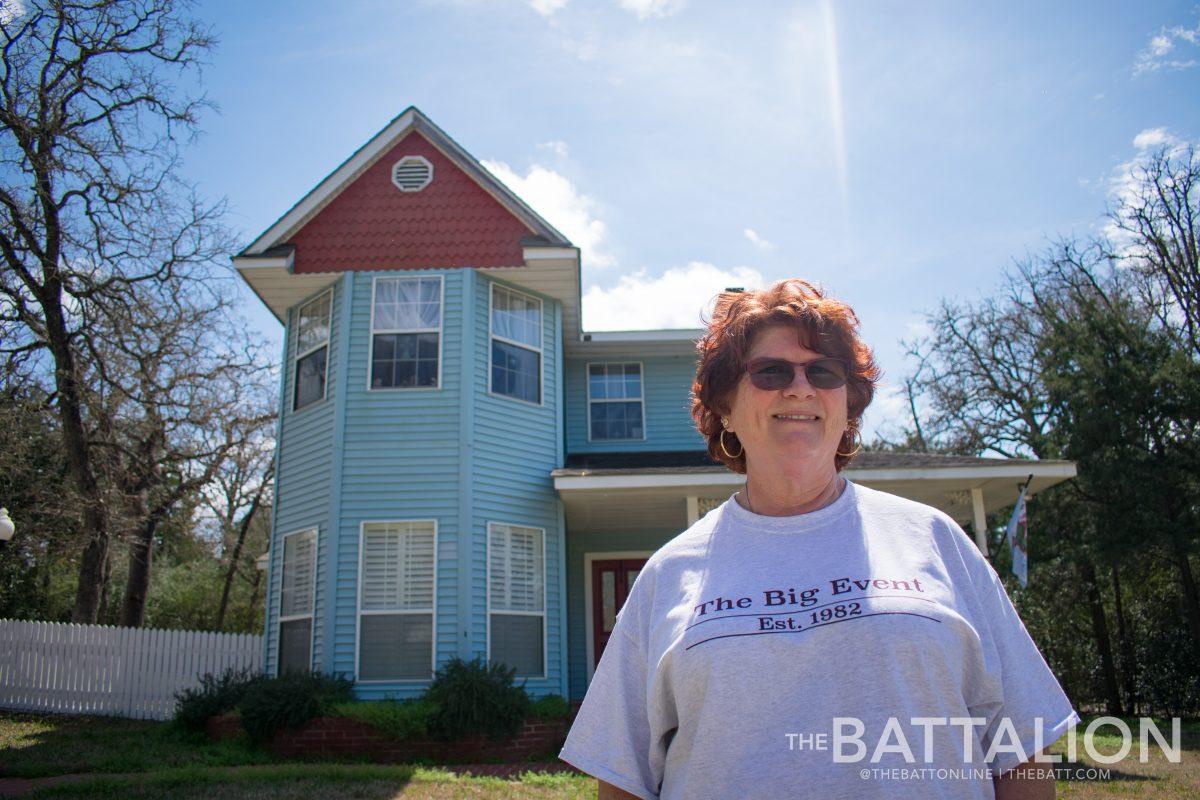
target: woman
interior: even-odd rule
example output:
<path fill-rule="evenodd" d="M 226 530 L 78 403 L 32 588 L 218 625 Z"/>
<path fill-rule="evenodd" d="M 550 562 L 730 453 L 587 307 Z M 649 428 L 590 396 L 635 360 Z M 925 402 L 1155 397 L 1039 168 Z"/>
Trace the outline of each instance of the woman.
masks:
<path fill-rule="evenodd" d="M 879 375 L 869 348 L 857 337 L 857 320 L 850 308 L 800 280 L 788 280 L 763 291 L 723 294 L 701 343 L 692 412 L 712 456 L 747 478 L 743 489 L 650 557 L 630 592 L 560 757 L 600 779 L 601 798 L 1054 797 L 1049 769 L 1013 771 L 1079 720 L 1022 625 L 993 569 L 952 519 L 932 508 L 856 485 L 838 474 L 854 455 L 862 416 Z"/>

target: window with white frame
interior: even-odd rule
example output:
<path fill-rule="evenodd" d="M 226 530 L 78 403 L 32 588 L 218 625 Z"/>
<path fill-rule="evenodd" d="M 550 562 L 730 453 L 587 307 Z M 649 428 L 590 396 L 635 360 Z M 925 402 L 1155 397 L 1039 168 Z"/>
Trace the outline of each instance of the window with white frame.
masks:
<path fill-rule="evenodd" d="M 518 676 L 545 676 L 544 651 L 545 625 L 544 529 L 499 523 L 489 523 L 488 564 L 489 588 L 489 659 L 515 668 Z"/>
<path fill-rule="evenodd" d="M 492 288 L 490 322 L 491 344 L 491 392 L 537 404 L 541 403 L 542 321 L 542 304 L 539 299 L 493 284 Z"/>
<path fill-rule="evenodd" d="M 433 671 L 433 640 L 435 553 L 436 523 L 431 521 L 364 522 L 362 529 L 360 576 L 359 652 L 358 681 L 429 679 Z"/>
<path fill-rule="evenodd" d="M 641 364 L 637 363 L 596 363 L 588 365 L 589 439 L 594 440 L 615 440 L 644 439 L 644 401 Z"/>
<path fill-rule="evenodd" d="M 277 669 L 278 675 L 290 671 L 311 672 L 312 621 L 315 591 L 316 529 L 284 535 L 283 540 L 283 566 L 280 599 Z"/>
<path fill-rule="evenodd" d="M 328 291 L 301 306 L 297 311 L 295 351 L 296 357 L 294 376 L 294 411 L 325 398 L 330 330 L 330 317 L 332 292 Z"/>
<path fill-rule="evenodd" d="M 439 358 L 442 315 L 442 280 L 440 276 L 415 277 L 377 277 L 374 282 L 371 324 L 372 329 L 370 369 L 370 389 L 439 387 Z"/>

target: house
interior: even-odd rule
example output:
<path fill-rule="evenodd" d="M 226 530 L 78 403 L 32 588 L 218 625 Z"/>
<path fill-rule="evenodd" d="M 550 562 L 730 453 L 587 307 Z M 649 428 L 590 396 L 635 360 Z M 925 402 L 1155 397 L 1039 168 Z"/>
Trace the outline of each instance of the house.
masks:
<path fill-rule="evenodd" d="M 360 698 L 409 697 L 422 693 L 436 667 L 453 656 L 483 656 L 513 665 L 531 693 L 582 697 L 618 609 L 647 555 L 736 490 L 742 479 L 709 461 L 688 413 L 697 331 L 582 332 L 579 250 L 416 108 L 407 109 L 339 166 L 233 260 L 239 272 L 285 327 L 276 459 L 277 483 L 269 560 L 265 655 L 268 672 L 295 667 L 353 675 Z M 1018 485 L 1031 476 L 1034 492 L 1074 475 L 1073 464 L 866 453 L 846 473 L 855 480 L 938 506 L 980 531 L 983 513 L 1014 503 Z"/>

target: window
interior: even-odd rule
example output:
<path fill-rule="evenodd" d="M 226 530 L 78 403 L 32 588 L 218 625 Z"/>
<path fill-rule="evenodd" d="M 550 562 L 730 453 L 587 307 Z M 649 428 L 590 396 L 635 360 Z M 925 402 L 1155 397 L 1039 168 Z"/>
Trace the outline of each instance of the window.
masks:
<path fill-rule="evenodd" d="M 283 569 L 280 605 L 277 673 L 282 674 L 288 671 L 311 671 L 312 625 L 315 579 L 316 541 L 316 529 L 284 535 L 283 540 Z"/>
<path fill-rule="evenodd" d="M 406 278 L 375 278 L 372 308 L 372 331 L 370 369 L 370 389 L 439 387 L 439 369 L 440 333 L 442 318 L 442 280 L 440 276 Z"/>
<path fill-rule="evenodd" d="M 518 676 L 544 676 L 545 604 L 544 553 L 544 529 L 497 523 L 489 523 L 489 659 L 514 667 Z"/>
<path fill-rule="evenodd" d="M 363 523 L 360 552 L 359 681 L 430 679 L 433 671 L 433 633 L 436 523 L 432 521 Z"/>
<path fill-rule="evenodd" d="M 636 363 L 601 363 L 588 365 L 589 440 L 615 440 L 644 439 L 644 406 L 641 364 Z"/>
<path fill-rule="evenodd" d="M 297 312 L 295 352 L 296 356 L 294 399 L 294 410 L 298 410 L 315 402 L 322 400 L 325 396 L 330 328 L 330 313 L 332 291 L 326 292 L 301 306 Z"/>
<path fill-rule="evenodd" d="M 540 300 L 493 284 L 490 320 L 491 342 L 491 392 L 537 404 L 541 404 L 542 305 Z"/>

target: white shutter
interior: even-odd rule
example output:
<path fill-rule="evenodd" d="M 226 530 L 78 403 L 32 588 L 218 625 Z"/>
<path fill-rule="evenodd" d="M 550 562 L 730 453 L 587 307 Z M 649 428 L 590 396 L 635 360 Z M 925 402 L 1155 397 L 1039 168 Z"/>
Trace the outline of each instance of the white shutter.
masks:
<path fill-rule="evenodd" d="M 370 523 L 364 526 L 363 548 L 362 611 L 427 610 L 433 608 L 434 586 L 434 526 L 432 522 L 402 522 L 398 523 Z"/>
<path fill-rule="evenodd" d="M 316 530 L 312 530 L 289 535 L 284 539 L 284 553 L 283 576 L 281 594 L 281 616 L 285 617 L 310 614 L 312 612 L 314 588 L 313 582 Z"/>
<path fill-rule="evenodd" d="M 537 613 L 543 611 L 544 599 L 543 530 L 536 528 L 494 523 L 490 526 L 489 559 L 490 606 L 493 611 L 523 611 Z"/>

